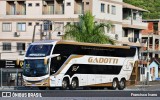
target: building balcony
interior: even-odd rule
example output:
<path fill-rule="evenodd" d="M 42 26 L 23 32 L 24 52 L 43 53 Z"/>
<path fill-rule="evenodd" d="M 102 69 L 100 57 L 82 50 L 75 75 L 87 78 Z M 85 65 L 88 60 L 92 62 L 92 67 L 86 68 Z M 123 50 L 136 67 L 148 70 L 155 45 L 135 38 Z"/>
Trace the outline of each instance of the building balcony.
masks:
<path fill-rule="evenodd" d="M 6 9 L 7 7 L 6 11 L 6 15 L 26 15 L 26 6 L 25 1 L 7 1 L 6 4 Z"/>
<path fill-rule="evenodd" d="M 125 42 L 133 42 L 135 43 L 140 40 L 138 38 L 126 37 L 122 37 L 122 41 Z"/>
<path fill-rule="evenodd" d="M 54 11 L 43 11 L 42 14 L 45 15 L 54 15 Z"/>
<path fill-rule="evenodd" d="M 26 12 L 12 12 L 8 11 L 7 10 L 6 15 L 26 15 Z"/>
<path fill-rule="evenodd" d="M 148 25 L 148 23 L 144 23 L 139 20 L 135 20 L 123 19 L 123 23 L 122 21 L 123 25 L 122 23 L 123 27 L 130 28 L 143 29 L 147 29 Z"/>
<path fill-rule="evenodd" d="M 55 14 L 64 14 L 64 11 L 55 11 Z"/>
<path fill-rule="evenodd" d="M 83 14 L 85 12 L 81 10 L 78 11 L 74 11 L 74 14 Z"/>
<path fill-rule="evenodd" d="M 151 51 L 159 51 L 160 49 L 159 45 L 157 43 L 154 47 L 154 48 L 153 50 L 153 45 L 151 44 L 150 43 L 149 48 L 148 50 Z M 147 50 L 147 49 L 147 47 L 143 47 L 143 50 Z"/>

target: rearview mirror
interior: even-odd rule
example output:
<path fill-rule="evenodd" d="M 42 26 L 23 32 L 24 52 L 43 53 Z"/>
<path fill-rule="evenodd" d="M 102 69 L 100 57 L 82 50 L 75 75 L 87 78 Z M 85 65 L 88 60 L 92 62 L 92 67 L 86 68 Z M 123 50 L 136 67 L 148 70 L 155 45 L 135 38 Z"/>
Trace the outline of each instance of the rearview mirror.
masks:
<path fill-rule="evenodd" d="M 18 58 L 16 61 L 16 65 L 19 65 L 20 61 Z"/>

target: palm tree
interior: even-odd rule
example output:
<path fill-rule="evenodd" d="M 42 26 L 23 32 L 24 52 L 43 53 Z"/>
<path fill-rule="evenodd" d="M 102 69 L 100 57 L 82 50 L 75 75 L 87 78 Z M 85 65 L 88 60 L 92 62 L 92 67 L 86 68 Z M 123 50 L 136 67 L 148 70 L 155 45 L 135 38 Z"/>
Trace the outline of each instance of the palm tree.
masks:
<path fill-rule="evenodd" d="M 63 39 L 70 40 L 74 40 L 80 42 L 96 43 L 103 44 L 115 44 L 115 41 L 110 38 L 109 36 L 105 35 L 104 27 L 105 29 L 105 27 L 110 28 L 111 26 L 111 24 L 109 23 L 105 24 L 107 23 L 99 23 L 99 24 L 94 22 L 94 17 L 90 12 L 86 12 L 84 15 L 80 15 L 79 18 L 79 23 L 75 24 L 67 24 L 65 27 L 65 36 L 64 34 Z"/>

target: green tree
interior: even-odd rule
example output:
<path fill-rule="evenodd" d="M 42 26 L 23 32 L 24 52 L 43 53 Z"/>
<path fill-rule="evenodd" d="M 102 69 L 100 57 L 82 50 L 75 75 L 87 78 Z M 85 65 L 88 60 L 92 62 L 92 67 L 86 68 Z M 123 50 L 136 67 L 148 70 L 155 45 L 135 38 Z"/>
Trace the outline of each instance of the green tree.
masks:
<path fill-rule="evenodd" d="M 64 34 L 63 39 L 70 40 L 74 40 L 80 42 L 96 43 L 103 44 L 115 44 L 115 41 L 109 37 L 110 36 L 105 35 L 105 31 L 104 28 L 107 27 L 109 29 L 111 27 L 111 23 L 98 23 L 94 22 L 94 17 L 90 12 L 86 12 L 84 15 L 80 15 L 79 18 L 79 22 L 76 24 L 67 24 L 65 27 L 65 36 Z"/>
<path fill-rule="evenodd" d="M 148 12 L 144 12 L 143 15 L 143 19 L 159 19 L 160 17 L 160 5 L 159 7 L 160 3 L 160 0 L 123 0 L 124 2 L 134 5 L 138 7 L 140 7 L 144 9 L 150 11 Z"/>

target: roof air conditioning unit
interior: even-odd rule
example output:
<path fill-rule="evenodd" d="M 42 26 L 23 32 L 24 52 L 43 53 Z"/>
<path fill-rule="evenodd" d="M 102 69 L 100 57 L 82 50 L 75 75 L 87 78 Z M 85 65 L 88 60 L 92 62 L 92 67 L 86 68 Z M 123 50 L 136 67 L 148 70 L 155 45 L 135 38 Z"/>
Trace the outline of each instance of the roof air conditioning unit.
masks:
<path fill-rule="evenodd" d="M 46 6 L 47 4 L 47 2 L 45 1 L 43 1 L 43 5 Z"/>
<path fill-rule="evenodd" d="M 17 37 L 21 36 L 20 35 L 20 33 L 18 32 L 14 32 L 14 36 Z"/>

